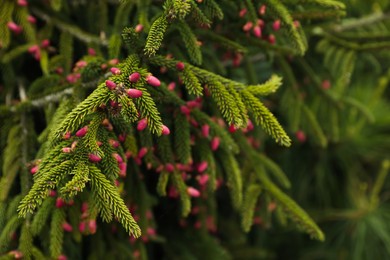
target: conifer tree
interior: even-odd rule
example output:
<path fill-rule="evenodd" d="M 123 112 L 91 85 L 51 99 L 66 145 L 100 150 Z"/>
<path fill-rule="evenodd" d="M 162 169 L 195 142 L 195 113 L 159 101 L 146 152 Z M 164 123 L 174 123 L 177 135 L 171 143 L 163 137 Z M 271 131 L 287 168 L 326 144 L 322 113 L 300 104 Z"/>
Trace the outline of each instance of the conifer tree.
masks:
<path fill-rule="evenodd" d="M 390 214 L 387 197 L 389 185 L 386 179 L 390 166 L 390 106 L 387 88 L 390 78 L 390 1 L 338 0 L 166 0 L 162 1 L 108 0 L 87 1 L 75 0 L 3 0 L 0 7 L 0 259 L 296 259 L 385 259 L 390 257 Z"/>

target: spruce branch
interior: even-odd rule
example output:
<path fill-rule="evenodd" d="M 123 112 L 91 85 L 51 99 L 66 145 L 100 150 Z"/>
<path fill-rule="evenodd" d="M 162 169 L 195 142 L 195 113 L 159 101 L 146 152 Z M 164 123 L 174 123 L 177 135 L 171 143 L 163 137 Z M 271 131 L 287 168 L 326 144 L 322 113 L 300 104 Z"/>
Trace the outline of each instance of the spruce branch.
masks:
<path fill-rule="evenodd" d="M 117 189 L 104 175 L 94 164 L 89 167 L 89 172 L 91 180 L 92 187 L 99 196 L 102 204 L 107 203 L 109 206 L 113 214 L 118 220 L 126 230 L 127 232 L 135 237 L 139 237 L 141 235 L 141 231 L 139 227 L 130 213 L 119 193 Z"/>
<path fill-rule="evenodd" d="M 262 104 L 260 100 L 256 99 L 250 92 L 246 90 L 242 90 L 240 93 L 242 96 L 243 101 L 249 111 L 252 113 L 257 124 L 261 125 L 266 132 L 279 144 L 287 147 L 291 145 L 291 140 L 281 126 L 277 120 L 267 108 Z"/>
<path fill-rule="evenodd" d="M 161 15 L 154 21 L 149 31 L 149 32 L 148 36 L 146 40 L 146 44 L 144 49 L 144 53 L 149 56 L 151 56 L 155 55 L 157 51 L 160 47 L 162 43 L 164 35 L 166 31 L 168 26 L 168 22 L 165 16 Z"/>
<path fill-rule="evenodd" d="M 253 223 L 253 218 L 255 211 L 255 207 L 258 200 L 259 196 L 261 193 L 261 189 L 260 185 L 256 184 L 249 184 L 245 191 L 243 199 L 243 203 L 241 209 L 241 225 L 243 229 L 245 232 L 249 232 L 251 227 Z"/>

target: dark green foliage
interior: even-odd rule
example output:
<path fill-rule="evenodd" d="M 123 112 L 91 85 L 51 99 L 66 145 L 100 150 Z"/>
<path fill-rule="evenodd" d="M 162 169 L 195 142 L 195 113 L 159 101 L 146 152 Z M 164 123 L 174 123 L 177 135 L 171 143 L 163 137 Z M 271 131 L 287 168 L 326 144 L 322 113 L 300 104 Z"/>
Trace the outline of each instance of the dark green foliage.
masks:
<path fill-rule="evenodd" d="M 0 9 L 0 259 L 101 259 L 356 259 L 389 259 L 389 208 L 387 204 L 390 139 L 389 70 L 389 1 L 286 0 L 244 1 L 217 0 L 57 1 L 30 0 L 26 7 L 22 1 L 4 0 Z M 309 242 L 307 234 L 318 241 Z"/>

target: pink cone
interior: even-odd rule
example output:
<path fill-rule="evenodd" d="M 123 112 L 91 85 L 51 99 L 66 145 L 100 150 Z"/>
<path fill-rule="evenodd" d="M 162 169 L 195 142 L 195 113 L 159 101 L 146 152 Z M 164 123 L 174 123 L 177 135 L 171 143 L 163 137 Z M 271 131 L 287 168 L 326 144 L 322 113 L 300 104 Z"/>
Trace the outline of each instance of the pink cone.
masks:
<path fill-rule="evenodd" d="M 176 65 L 176 69 L 180 71 L 183 71 L 185 67 L 185 64 L 182 62 L 178 62 Z"/>
<path fill-rule="evenodd" d="M 35 24 L 36 22 L 36 18 L 34 16 L 30 15 L 29 15 L 27 19 L 28 22 L 32 24 Z"/>
<path fill-rule="evenodd" d="M 17 3 L 19 6 L 23 6 L 23 7 L 28 5 L 28 4 L 27 0 L 18 0 Z"/>
<path fill-rule="evenodd" d="M 268 39 L 269 43 L 273 45 L 274 43 L 275 45 L 276 40 L 275 36 L 272 34 L 271 33 L 268 37 Z"/>
<path fill-rule="evenodd" d="M 111 90 L 115 89 L 116 87 L 116 83 L 110 80 L 106 80 L 105 83 L 106 86 Z"/>
<path fill-rule="evenodd" d="M 197 169 L 198 172 L 201 173 L 205 171 L 208 167 L 208 162 L 206 161 L 202 161 L 202 162 L 198 164 Z"/>
<path fill-rule="evenodd" d="M 147 154 L 148 150 L 146 147 L 142 147 L 139 151 L 137 156 L 138 158 L 142 158 Z"/>
<path fill-rule="evenodd" d="M 162 128 L 162 135 L 169 135 L 170 134 L 170 130 L 167 126 L 163 125 Z"/>
<path fill-rule="evenodd" d="M 297 140 L 301 143 L 302 143 L 306 141 L 306 135 L 304 131 L 300 130 L 299 130 L 295 133 Z"/>
<path fill-rule="evenodd" d="M 165 169 L 169 172 L 173 172 L 175 169 L 174 165 L 170 163 L 168 163 L 165 165 Z"/>
<path fill-rule="evenodd" d="M 160 80 L 157 78 L 151 75 L 150 75 L 146 77 L 146 82 L 150 85 L 155 87 L 159 87 L 161 84 Z"/>
<path fill-rule="evenodd" d="M 62 150 L 63 153 L 69 153 L 73 150 L 69 147 L 63 147 Z"/>
<path fill-rule="evenodd" d="M 203 125 L 202 124 L 201 133 L 202 131 L 202 136 L 206 138 L 209 136 L 210 126 L 207 124 Z"/>
<path fill-rule="evenodd" d="M 33 176 L 38 170 L 38 166 L 37 165 L 35 166 L 30 169 L 30 172 Z"/>
<path fill-rule="evenodd" d="M 199 185 L 204 186 L 206 185 L 209 180 L 209 175 L 207 174 L 202 174 L 204 175 L 199 175 L 197 179 L 199 184 Z"/>
<path fill-rule="evenodd" d="M 81 233 L 83 233 L 84 232 L 86 227 L 86 223 L 83 221 L 84 222 L 80 222 L 78 228 Z"/>
<path fill-rule="evenodd" d="M 118 141 L 113 139 L 109 139 L 109 144 L 114 148 L 118 148 L 119 146 L 120 145 Z"/>
<path fill-rule="evenodd" d="M 135 28 L 135 30 L 137 33 L 141 32 L 144 28 L 145 27 L 141 24 L 137 24 Z"/>
<path fill-rule="evenodd" d="M 187 106 L 183 105 L 180 107 L 181 113 L 182 113 L 187 116 L 189 116 L 191 112 L 191 111 Z"/>
<path fill-rule="evenodd" d="M 137 129 L 139 131 L 143 131 L 147 126 L 147 120 L 148 119 L 145 118 L 141 119 L 139 122 L 138 120 Z"/>
<path fill-rule="evenodd" d="M 140 77 L 140 73 L 136 72 L 132 73 L 129 77 L 129 81 L 132 83 L 135 83 L 139 81 Z"/>
<path fill-rule="evenodd" d="M 127 173 L 127 164 L 124 162 L 120 162 L 118 166 L 120 170 L 119 175 L 119 176 L 123 178 L 126 177 Z"/>
<path fill-rule="evenodd" d="M 95 234 L 96 232 L 97 227 L 96 222 L 96 220 L 89 220 L 88 225 L 89 230 L 91 234 Z"/>
<path fill-rule="evenodd" d="M 200 194 L 199 190 L 196 189 L 192 187 L 188 187 L 187 189 L 187 193 L 192 197 L 200 197 L 201 194 Z"/>
<path fill-rule="evenodd" d="M 43 41 L 42 39 L 41 46 L 42 48 L 46 48 L 50 46 L 50 42 L 49 39 L 44 39 Z M 85 64 L 86 66 L 86 63 L 84 60 Z"/>
<path fill-rule="evenodd" d="M 137 89 L 128 89 L 127 91 L 127 95 L 131 98 L 138 98 L 142 96 L 142 91 Z"/>
<path fill-rule="evenodd" d="M 22 27 L 11 21 L 7 23 L 7 26 L 9 29 L 10 30 L 16 34 L 17 34 L 21 33 L 23 29 L 22 28 Z"/>
<path fill-rule="evenodd" d="M 114 153 L 113 156 L 117 161 L 118 163 L 122 163 L 123 162 L 123 158 L 117 153 Z"/>
<path fill-rule="evenodd" d="M 84 126 L 84 127 L 78 130 L 75 135 L 78 137 L 84 137 L 88 131 L 88 126 Z"/>
<path fill-rule="evenodd" d="M 113 66 L 110 70 L 113 75 L 117 75 L 121 74 L 121 72 L 119 68 L 114 67 Z"/>
<path fill-rule="evenodd" d="M 66 205 L 65 204 L 65 203 L 63 199 L 61 198 L 57 198 L 56 201 L 56 206 L 57 208 L 61 208 Z"/>
<path fill-rule="evenodd" d="M 259 13 L 260 15 L 264 15 L 266 12 L 266 5 L 261 5 L 261 7 L 259 9 Z"/>
<path fill-rule="evenodd" d="M 67 232 L 72 232 L 73 231 L 73 227 L 67 222 L 64 222 L 62 225 L 63 230 Z"/>
<path fill-rule="evenodd" d="M 274 31 L 276 31 L 280 30 L 281 25 L 281 21 L 279 20 L 275 20 L 273 23 L 272 27 Z"/>
<path fill-rule="evenodd" d="M 261 34 L 261 29 L 259 25 L 256 25 L 253 29 L 253 33 L 255 37 L 260 38 L 261 38 L 262 32 Z"/>
<path fill-rule="evenodd" d="M 89 154 L 89 161 L 95 163 L 97 163 L 101 161 L 101 157 L 97 156 L 99 155 L 93 154 Z"/>
<path fill-rule="evenodd" d="M 218 148 L 220 144 L 220 138 L 218 137 L 214 137 L 211 141 L 211 149 L 212 151 L 216 151 Z"/>
<path fill-rule="evenodd" d="M 244 32 L 246 32 L 250 31 L 253 26 L 253 23 L 249 21 L 242 27 L 244 28 L 242 28 Z"/>

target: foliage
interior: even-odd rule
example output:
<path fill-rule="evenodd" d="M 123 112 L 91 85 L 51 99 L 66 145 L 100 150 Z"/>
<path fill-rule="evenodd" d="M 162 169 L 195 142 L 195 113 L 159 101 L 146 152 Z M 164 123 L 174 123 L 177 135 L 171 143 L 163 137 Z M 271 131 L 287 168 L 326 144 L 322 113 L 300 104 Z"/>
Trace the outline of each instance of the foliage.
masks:
<path fill-rule="evenodd" d="M 0 7 L 0 121 L 1 128 L 0 145 L 0 258 L 47 259 L 93 259 L 97 258 L 144 259 L 252 259 L 295 256 L 306 259 L 384 259 L 390 256 L 387 199 L 390 141 L 389 95 L 386 91 L 390 78 L 389 63 L 390 3 L 385 0 L 370 5 L 365 1 L 307 0 L 221 1 L 210 0 L 122 1 L 75 1 L 5 0 Z M 300 230 L 325 243 L 308 241 L 295 230 Z"/>

